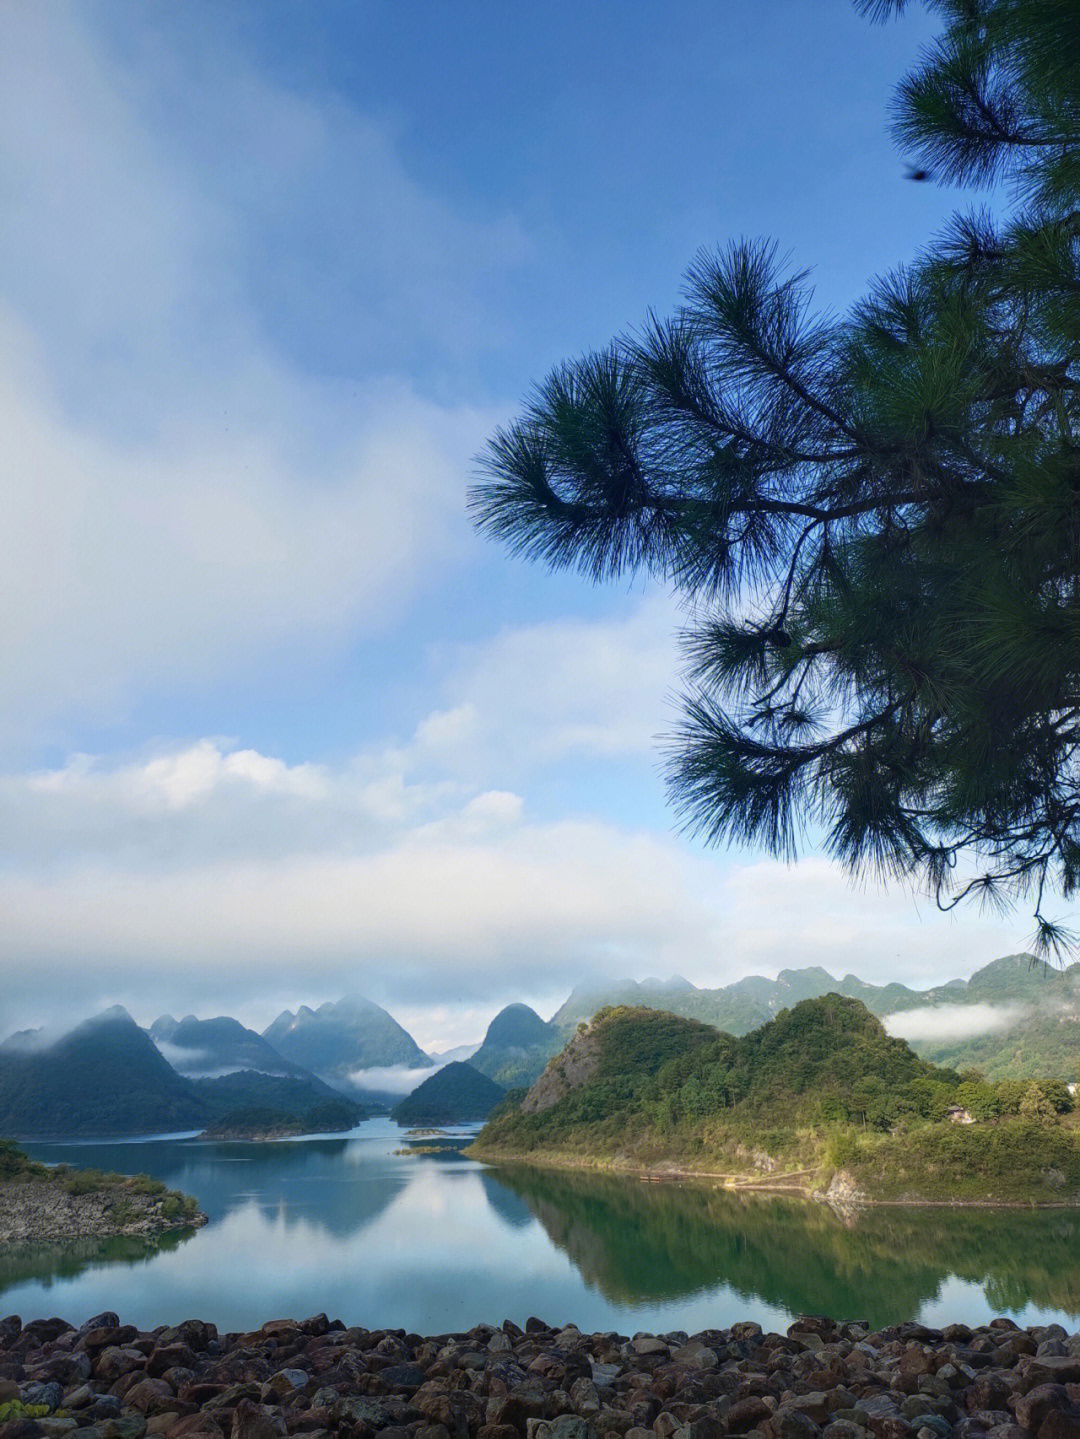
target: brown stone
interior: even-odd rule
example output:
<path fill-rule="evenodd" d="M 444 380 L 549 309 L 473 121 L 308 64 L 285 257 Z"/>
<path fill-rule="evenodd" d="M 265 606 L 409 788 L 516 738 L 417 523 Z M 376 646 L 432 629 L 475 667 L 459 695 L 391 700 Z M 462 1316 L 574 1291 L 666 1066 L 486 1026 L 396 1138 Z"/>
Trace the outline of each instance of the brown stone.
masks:
<path fill-rule="evenodd" d="M 104 1383 L 110 1383 L 123 1376 L 136 1370 L 141 1371 L 145 1366 L 145 1357 L 132 1347 L 118 1347 L 114 1345 L 100 1351 L 93 1365 L 93 1372 L 96 1379 Z"/>
<path fill-rule="evenodd" d="M 38 1439 L 44 1432 L 33 1418 L 22 1417 L 0 1423 L 0 1439 Z"/>
<path fill-rule="evenodd" d="M 277 1439 L 286 1432 L 284 1422 L 279 1414 L 248 1399 L 242 1399 L 235 1408 L 231 1430 L 231 1439 Z"/>
<path fill-rule="evenodd" d="M 733 1402 L 725 1417 L 725 1428 L 729 1434 L 745 1434 L 771 1416 L 771 1410 L 764 1403 L 761 1397 L 752 1395 Z"/>
<path fill-rule="evenodd" d="M 166 1432 L 166 1439 L 187 1439 L 187 1435 L 208 1432 L 219 1438 L 221 1431 L 215 1421 L 215 1414 L 204 1412 L 184 1416 L 175 1420 Z"/>
<path fill-rule="evenodd" d="M 1064 1387 L 1056 1384 L 1041 1384 L 1032 1388 L 1025 1394 L 1014 1398 L 1011 1405 L 1017 1422 L 1021 1427 L 1034 1431 L 1038 1430 L 1047 1414 L 1052 1410 L 1065 1408 L 1068 1402 Z"/>
<path fill-rule="evenodd" d="M 1038 1439 L 1080 1439 L 1080 1409 L 1056 1409 L 1048 1412 L 1038 1429 Z"/>
<path fill-rule="evenodd" d="M 164 1411 L 174 1404 L 176 1397 L 168 1383 L 162 1379 L 145 1377 L 140 1379 L 130 1387 L 124 1397 L 124 1405 L 134 1407 L 144 1414 Z"/>

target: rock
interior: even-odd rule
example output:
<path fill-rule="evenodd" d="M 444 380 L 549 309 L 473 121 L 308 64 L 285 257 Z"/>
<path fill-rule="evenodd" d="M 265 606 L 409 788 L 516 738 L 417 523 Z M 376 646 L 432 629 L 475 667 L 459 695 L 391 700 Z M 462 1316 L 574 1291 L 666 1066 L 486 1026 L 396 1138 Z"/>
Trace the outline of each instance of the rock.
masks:
<path fill-rule="evenodd" d="M 159 1344 L 150 1354 L 146 1362 L 146 1373 L 153 1378 L 158 1378 L 171 1368 L 178 1367 L 192 1368 L 198 1365 L 198 1357 L 192 1348 L 184 1342 L 176 1342 L 164 1345 Z"/>
<path fill-rule="evenodd" d="M 47 1370 L 50 1378 L 59 1382 L 63 1385 L 70 1385 L 82 1383 L 90 1378 L 92 1370 L 91 1360 L 86 1352 L 77 1351 L 69 1353 L 61 1353 L 52 1355 L 47 1362 Z"/>
<path fill-rule="evenodd" d="M 760 1423 L 770 1417 L 771 1411 L 760 1397 L 752 1396 L 739 1400 L 732 1404 L 725 1417 L 725 1425 L 729 1434 L 746 1434 Z"/>
<path fill-rule="evenodd" d="M 772 1416 L 762 1424 L 763 1432 L 771 1439 L 817 1439 L 821 1432 L 820 1427 L 808 1415 L 789 1404 L 781 1404 Z"/>
<path fill-rule="evenodd" d="M 257 1400 L 260 1396 L 260 1387 L 253 1383 L 242 1383 L 232 1385 L 224 1389 L 204 1402 L 204 1408 L 211 1410 L 216 1409 L 234 1408 L 244 1399 Z"/>
<path fill-rule="evenodd" d="M 95 1378 L 105 1383 L 113 1382 L 124 1375 L 145 1368 L 146 1356 L 129 1347 L 123 1348 L 112 1346 L 102 1349 L 93 1365 L 93 1374 Z"/>
<path fill-rule="evenodd" d="M 1080 1354 L 1067 1354 L 1060 1356 L 1033 1357 L 1023 1370 L 1025 1384 L 1080 1382 Z"/>
<path fill-rule="evenodd" d="M 131 1406 L 145 1414 L 161 1411 L 169 1406 L 176 1398 L 170 1386 L 162 1379 L 146 1377 L 141 1379 L 128 1390 L 124 1397 L 125 1406 Z"/>
<path fill-rule="evenodd" d="M 1064 1387 L 1058 1384 L 1045 1383 L 1031 1388 L 1026 1394 L 1014 1397 L 1012 1406 L 1016 1421 L 1023 1428 L 1034 1431 L 1038 1430 L 1047 1414 L 1052 1410 L 1065 1408 L 1068 1403 L 1068 1399 Z"/>
<path fill-rule="evenodd" d="M 571 1414 L 561 1414 L 550 1422 L 548 1439 L 596 1439 L 595 1431 L 579 1416 Z"/>
<path fill-rule="evenodd" d="M 21 1397 L 25 1404 L 37 1406 L 43 1406 L 50 1411 L 56 1410 L 60 1406 L 63 1395 L 62 1386 L 56 1380 L 45 1383 L 33 1382 L 23 1386 Z"/>
<path fill-rule="evenodd" d="M 411 1364 L 392 1365 L 380 1371 L 380 1377 L 387 1386 L 394 1389 L 415 1389 L 425 1382 L 426 1376 L 424 1369 L 417 1365 Z"/>
<path fill-rule="evenodd" d="M 141 1414 L 135 1413 L 112 1418 L 104 1419 L 100 1426 L 102 1439 L 142 1439 L 146 1432 L 146 1418 Z"/>
<path fill-rule="evenodd" d="M 789 1407 L 804 1414 L 814 1422 L 817 1427 L 826 1423 L 829 1413 L 829 1402 L 825 1392 L 812 1392 L 807 1394 L 799 1395 L 791 1401 Z"/>
<path fill-rule="evenodd" d="M 1053 1409 L 1046 1415 L 1038 1429 L 1038 1439 L 1080 1439 L 1080 1409 Z"/>
<path fill-rule="evenodd" d="M 0 1422 L 0 1439 L 39 1439 L 43 1432 L 38 1421 L 32 1418 L 22 1417 Z"/>
<path fill-rule="evenodd" d="M 286 1433 L 285 1423 L 281 1416 L 269 1408 L 256 1404 L 251 1400 L 246 1398 L 240 1400 L 235 1409 L 231 1430 L 231 1439 L 276 1439 Z"/>
<path fill-rule="evenodd" d="M 932 1413 L 922 1412 L 916 1415 L 910 1416 L 910 1422 L 917 1432 L 928 1431 L 931 1436 L 936 1436 L 936 1439 L 948 1439 L 952 1432 L 952 1426 L 942 1416 Z"/>
<path fill-rule="evenodd" d="M 704 1371 L 715 1369 L 719 1363 L 715 1350 L 698 1339 L 693 1339 L 673 1350 L 671 1354 L 672 1360 L 677 1363 L 689 1365 L 696 1369 Z"/>

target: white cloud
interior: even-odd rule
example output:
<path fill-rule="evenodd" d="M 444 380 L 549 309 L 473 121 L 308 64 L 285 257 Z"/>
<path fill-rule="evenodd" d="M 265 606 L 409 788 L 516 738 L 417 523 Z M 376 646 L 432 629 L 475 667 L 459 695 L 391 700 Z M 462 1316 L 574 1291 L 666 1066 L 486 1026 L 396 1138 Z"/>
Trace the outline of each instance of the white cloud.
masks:
<path fill-rule="evenodd" d="M 260 665 L 274 648 L 306 642 L 322 649 L 383 627 L 402 614 L 416 594 L 462 555 L 468 542 L 463 510 L 464 475 L 489 421 L 473 410 L 444 411 L 396 384 L 379 384 L 353 397 L 347 408 L 323 394 L 303 398 L 305 386 L 279 373 L 265 393 L 265 411 L 234 436 L 191 436 L 121 448 L 72 425 L 52 397 L 3 374 L 0 360 L 0 425 L 19 440 L 11 447 L 0 503 L 0 602 L 4 616 L 0 657 L 0 737 L 24 737 L 32 728 L 64 718 L 115 718 L 136 694 L 155 689 L 182 690 Z M 304 403 L 311 425 L 338 430 L 342 448 L 311 472 L 285 455 L 279 416 Z M 0 317 L 0 355 L 14 353 L 13 327 Z"/>
<path fill-rule="evenodd" d="M 671 730 L 677 715 L 669 697 L 679 670 L 677 638 L 681 616 L 675 601 L 655 591 L 614 618 L 592 619 L 568 617 L 508 628 L 485 640 L 436 651 L 434 659 L 449 705 L 430 714 L 418 727 L 413 740 L 417 754 L 433 757 L 453 772 L 475 776 L 497 767 L 508 774 L 574 757 L 605 760 L 657 754 L 657 737 Z"/>
<path fill-rule="evenodd" d="M 359 990 L 410 1015 L 428 1049 L 476 1039 L 501 1004 L 520 999 L 549 1014 L 583 976 L 682 975 L 711 988 L 744 975 L 814 965 L 880 982 L 895 979 L 919 986 L 967 975 L 993 957 L 1023 948 L 1018 925 L 969 912 L 947 918 L 898 887 L 854 886 L 833 862 L 811 857 L 795 865 L 702 856 L 677 839 L 594 819 L 539 822 L 516 793 L 411 777 L 396 750 L 359 755 L 342 765 L 288 765 L 274 757 L 208 740 L 115 765 L 83 756 L 54 771 L 0 779 L 6 822 L 0 854 L 0 945 L 10 960 L 5 971 L 6 1027 L 41 1021 L 40 995 L 52 985 L 73 1005 L 121 1001 L 150 1019 L 165 1009 L 205 1009 L 208 1002 L 261 1028 L 279 1009 Z"/>
<path fill-rule="evenodd" d="M 970 1004 L 945 1004 L 922 1007 L 885 1016 L 882 1022 L 889 1033 L 913 1042 L 924 1041 L 958 1042 L 988 1034 L 1003 1032 L 1021 1020 L 1031 1011 L 1024 1005 L 993 1005 L 986 1003 Z"/>
<path fill-rule="evenodd" d="M 210 76 L 154 45 L 151 18 L 133 28 L 126 62 L 97 39 L 82 6 L 44 3 L 0 9 L 0 158 L 8 183 L 0 258 L 0 425 L 8 439 L 0 501 L 0 742 L 63 741 L 85 720 L 114 722 L 143 694 L 177 693 L 256 670 L 291 647 L 292 666 L 393 623 L 477 543 L 468 530 L 463 501 L 469 462 L 497 417 L 474 407 L 434 403 L 394 376 L 410 349 L 449 335 L 455 344 L 481 345 L 492 308 L 475 286 L 521 261 L 529 247 L 510 217 L 464 218 L 410 179 L 389 134 L 333 97 L 297 96 L 254 74 L 236 46 L 213 60 Z M 359 351 L 314 373 L 300 320 L 318 311 L 328 344 L 346 334 Z M 314 264 L 312 225 L 327 237 Z"/>
<path fill-rule="evenodd" d="M 874 983 L 901 982 L 920 988 L 967 976 L 993 958 L 1025 949 L 1024 915 L 999 917 L 967 907 L 942 915 L 931 901 L 900 884 L 884 885 L 870 880 L 854 881 L 833 861 L 812 855 L 790 865 L 771 859 L 728 863 L 722 881 L 722 905 L 725 916 L 725 954 L 736 956 L 739 972 L 774 974 L 780 969 L 821 965 L 838 978 L 849 972 Z"/>
<path fill-rule="evenodd" d="M 32 795 L 84 798 L 97 805 L 114 805 L 136 812 L 158 813 L 163 810 L 182 810 L 205 801 L 222 787 L 235 786 L 251 794 L 288 794 L 318 800 L 328 793 L 327 779 L 319 767 L 308 763 L 293 766 L 251 750 L 226 750 L 213 740 L 203 739 L 192 745 L 167 752 L 141 764 L 99 765 L 89 756 L 75 755 L 60 769 L 31 774 L 24 783 Z"/>
<path fill-rule="evenodd" d="M 434 1066 L 419 1068 L 410 1068 L 403 1066 L 375 1067 L 351 1071 L 348 1077 L 351 1084 L 359 1090 L 380 1092 L 403 1096 L 411 1093 L 418 1085 L 444 1067 L 444 1062 Z"/>

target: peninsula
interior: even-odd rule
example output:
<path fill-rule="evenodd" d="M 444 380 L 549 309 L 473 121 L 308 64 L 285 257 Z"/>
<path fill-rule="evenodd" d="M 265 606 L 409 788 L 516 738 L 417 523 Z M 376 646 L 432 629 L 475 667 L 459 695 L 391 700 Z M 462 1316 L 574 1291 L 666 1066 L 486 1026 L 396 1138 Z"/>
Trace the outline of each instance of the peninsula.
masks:
<path fill-rule="evenodd" d="M 992 1085 L 974 1070 L 958 1074 L 922 1060 L 854 998 L 831 994 L 798 1004 L 738 1039 L 698 1022 L 652 1009 L 623 1007 L 602 1010 L 579 1030 L 528 1091 L 514 1091 L 493 1112 L 468 1153 L 485 1161 L 614 1169 L 649 1175 L 707 1174 L 734 1187 L 773 1189 L 832 1199 L 846 1207 L 870 1202 L 1075 1205 L 1080 1202 L 1080 1139 L 1067 1086 L 1057 1081 L 1001 1081 Z"/>
<path fill-rule="evenodd" d="M 195 1200 L 146 1175 L 127 1176 L 92 1170 L 74 1170 L 63 1165 L 52 1168 L 30 1161 L 11 1141 L 0 1140 L 0 1245 L 51 1243 L 75 1239 L 123 1236 L 149 1237 L 168 1231 L 198 1227 L 208 1222 Z"/>

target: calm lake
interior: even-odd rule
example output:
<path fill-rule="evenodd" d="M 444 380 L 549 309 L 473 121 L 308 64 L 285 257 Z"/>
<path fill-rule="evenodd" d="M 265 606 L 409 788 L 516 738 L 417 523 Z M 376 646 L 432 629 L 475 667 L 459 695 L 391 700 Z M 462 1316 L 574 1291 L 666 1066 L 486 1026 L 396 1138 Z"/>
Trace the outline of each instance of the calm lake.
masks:
<path fill-rule="evenodd" d="M 157 1250 L 130 1239 L 0 1253 L 0 1311 L 35 1317 L 58 1315 L 77 1323 L 106 1307 L 142 1328 L 199 1316 L 226 1330 L 246 1330 L 274 1317 L 327 1313 L 350 1324 L 437 1333 L 534 1316 L 591 1330 L 698 1330 L 753 1318 L 767 1329 L 783 1328 L 798 1312 L 822 1312 L 879 1325 L 915 1316 L 926 1323 L 977 1322 L 1005 1313 L 1021 1324 L 1058 1321 L 1074 1331 L 1080 1311 L 1080 1211 L 874 1210 L 847 1224 L 822 1205 L 725 1193 L 704 1182 L 664 1184 L 578 1173 L 484 1167 L 453 1152 L 401 1155 L 410 1140 L 389 1120 L 372 1120 L 347 1135 L 266 1144 L 168 1139 L 71 1145 L 27 1144 L 33 1158 L 152 1175 L 197 1197 L 211 1222 L 191 1235 L 169 1236 Z"/>

